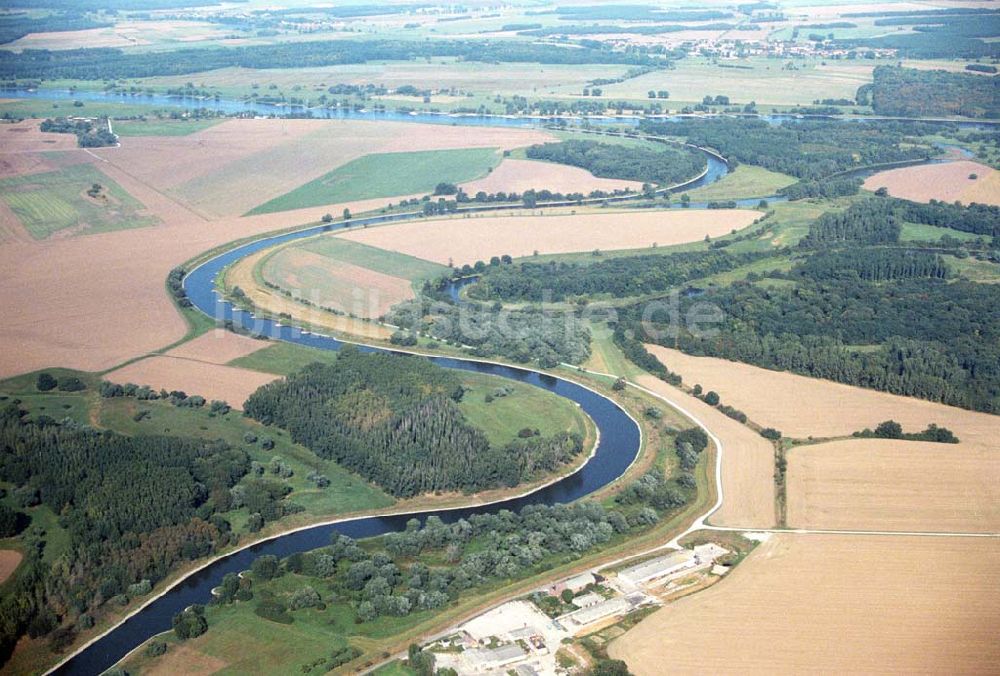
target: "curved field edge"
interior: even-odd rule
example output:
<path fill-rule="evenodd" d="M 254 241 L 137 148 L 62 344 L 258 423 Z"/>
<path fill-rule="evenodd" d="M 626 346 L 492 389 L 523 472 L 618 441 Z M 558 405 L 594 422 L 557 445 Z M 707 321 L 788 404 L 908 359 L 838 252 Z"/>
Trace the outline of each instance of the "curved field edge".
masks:
<path fill-rule="evenodd" d="M 501 152 L 492 148 L 460 148 L 455 149 L 368 154 L 348 162 L 317 178 L 251 209 L 244 215 L 249 216 L 338 203 L 343 201 L 394 197 L 419 193 L 429 193 L 441 182 L 455 184 L 476 180 L 486 175 L 500 164 Z"/>

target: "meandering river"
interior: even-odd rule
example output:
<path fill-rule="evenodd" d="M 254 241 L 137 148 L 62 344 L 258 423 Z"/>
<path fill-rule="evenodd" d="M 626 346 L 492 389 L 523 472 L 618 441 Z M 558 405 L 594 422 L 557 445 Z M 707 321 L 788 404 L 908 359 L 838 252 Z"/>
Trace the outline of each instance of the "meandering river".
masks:
<path fill-rule="evenodd" d="M 173 616 L 191 604 L 208 602 L 225 574 L 247 570 L 254 559 L 267 553 L 281 557 L 325 546 L 335 532 L 359 539 L 402 529 L 410 518 L 424 519 L 432 513 L 449 523 L 476 513 L 504 509 L 515 510 L 529 504 L 562 504 L 584 497 L 621 476 L 638 455 L 642 438 L 638 424 L 613 401 L 575 382 L 534 371 L 477 360 L 430 356 L 431 360 L 446 368 L 480 372 L 529 383 L 576 402 L 595 423 L 600 437 L 591 459 L 576 472 L 526 495 L 482 506 L 423 511 L 400 515 L 359 517 L 308 527 L 275 537 L 216 560 L 188 576 L 102 636 L 92 641 L 54 670 L 59 674 L 98 675 L 155 634 L 168 630 Z M 204 313 L 261 335 L 314 348 L 338 350 L 344 343 L 328 336 L 310 333 L 240 310 L 221 297 L 215 289 L 215 280 L 225 267 L 253 253 L 281 243 L 344 227 L 333 223 L 261 238 L 227 251 L 199 265 L 185 276 L 184 286 L 193 304 Z M 324 117 L 393 120 L 455 124 L 527 126 L 545 122 L 539 119 L 478 116 L 409 115 L 397 113 L 358 113 L 326 109 Z M 3 94 L 23 98 L 106 100 L 113 97 L 96 92 L 64 92 L 43 89 L 35 93 L 20 92 Z M 726 161 L 704 150 L 708 163 L 707 172 L 695 182 L 683 186 L 685 190 L 717 181 L 729 171 Z M 240 102 L 209 101 L 203 106 L 227 112 L 253 111 L 281 115 L 283 109 Z M 420 214 L 392 214 L 351 220 L 353 226 L 419 218 Z M 141 96 L 134 99 L 153 105 L 175 105 L 180 101 L 164 96 Z M 601 119 L 606 124 L 637 124 L 638 117 Z M 468 207 L 468 211 L 502 210 L 511 206 L 485 205 Z M 758 198 L 740 201 L 740 206 L 757 205 Z M 364 345 L 362 350 L 381 350 Z"/>

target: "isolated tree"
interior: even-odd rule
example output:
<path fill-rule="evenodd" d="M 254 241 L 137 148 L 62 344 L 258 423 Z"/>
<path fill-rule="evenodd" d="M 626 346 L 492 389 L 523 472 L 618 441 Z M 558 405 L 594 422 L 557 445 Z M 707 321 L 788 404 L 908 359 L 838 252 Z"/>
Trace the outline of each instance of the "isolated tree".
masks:
<path fill-rule="evenodd" d="M 888 420 L 879 424 L 875 429 L 874 433 L 876 437 L 890 439 L 897 439 L 902 438 L 903 434 L 901 424 L 892 420 Z"/>
<path fill-rule="evenodd" d="M 40 391 L 49 391 L 53 389 L 58 385 L 58 381 L 53 376 L 47 372 L 42 372 L 37 376 L 36 383 L 36 388 Z"/>
<path fill-rule="evenodd" d="M 279 566 L 277 557 L 272 555 L 265 555 L 255 559 L 251 566 L 251 571 L 254 577 L 264 580 L 269 580 L 278 576 L 279 572 Z"/>

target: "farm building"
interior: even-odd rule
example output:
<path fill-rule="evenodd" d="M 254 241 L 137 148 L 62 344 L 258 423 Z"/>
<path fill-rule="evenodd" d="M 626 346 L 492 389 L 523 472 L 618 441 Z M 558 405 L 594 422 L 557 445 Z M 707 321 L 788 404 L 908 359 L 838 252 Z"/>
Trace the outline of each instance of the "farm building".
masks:
<path fill-rule="evenodd" d="M 711 565 L 716 558 L 728 552 L 724 549 L 711 543 L 694 547 L 694 550 L 681 550 L 629 567 L 618 574 L 618 582 L 627 587 L 636 587 L 653 580 L 704 568 Z"/>
<path fill-rule="evenodd" d="M 588 572 L 573 577 L 563 582 L 561 586 L 565 589 L 569 589 L 576 593 L 580 592 L 587 587 L 587 586 L 596 582 L 596 578 L 593 574 Z"/>
<path fill-rule="evenodd" d="M 641 563 L 621 571 L 618 575 L 618 581 L 633 586 L 637 586 L 654 579 L 692 568 L 697 564 L 694 552 L 687 550 L 682 550 Z"/>
<path fill-rule="evenodd" d="M 466 652 L 465 657 L 471 662 L 481 669 L 494 669 L 499 668 L 521 659 L 526 655 L 525 651 L 517 644 L 509 644 L 500 647 L 489 649 L 476 649 Z"/>
<path fill-rule="evenodd" d="M 615 597 L 565 615 L 558 619 L 561 623 L 569 627 L 581 627 L 606 618 L 627 613 L 634 607 L 633 601 L 626 597 Z"/>
<path fill-rule="evenodd" d="M 578 608 L 586 608 L 601 602 L 605 599 L 597 593 L 588 593 L 577 597 L 572 600 L 572 604 Z"/>

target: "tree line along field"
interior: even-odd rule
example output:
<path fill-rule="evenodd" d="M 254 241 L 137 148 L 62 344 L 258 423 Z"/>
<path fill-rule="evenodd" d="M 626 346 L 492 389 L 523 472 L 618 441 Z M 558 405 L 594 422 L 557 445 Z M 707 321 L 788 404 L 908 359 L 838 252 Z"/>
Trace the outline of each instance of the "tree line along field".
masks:
<path fill-rule="evenodd" d="M 485 148 L 464 149 L 367 155 L 352 161 L 316 179 L 250 210 L 247 215 L 251 215 L 338 203 L 349 200 L 399 196 L 431 192 L 439 182 L 454 184 L 474 180 L 488 173 L 500 163 L 500 155 L 497 150 Z"/>
<path fill-rule="evenodd" d="M 150 226 L 160 221 L 146 211 L 144 206 L 109 177 L 88 164 L 77 164 L 55 171 L 0 179 L 0 191 L 4 200 L 27 231 L 36 239 L 43 239 L 59 233 L 87 234 Z M 94 186 L 99 186 L 99 190 L 93 191 Z"/>

